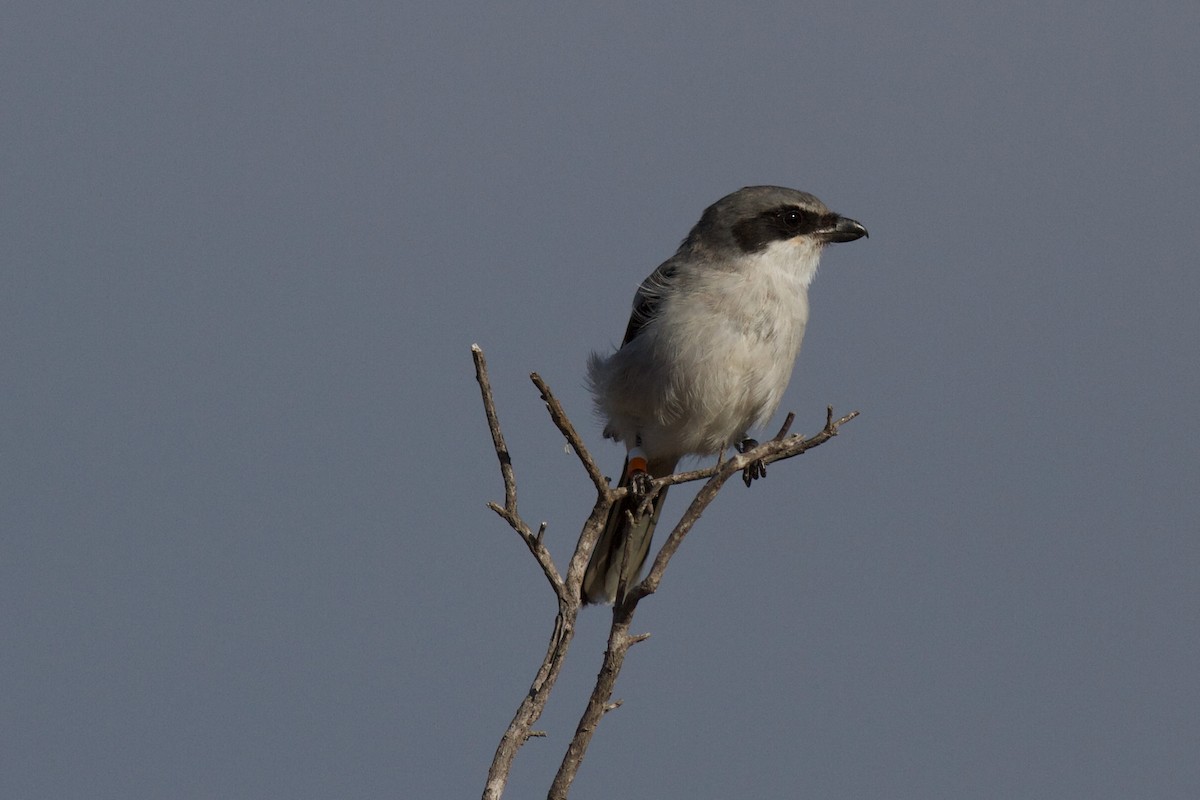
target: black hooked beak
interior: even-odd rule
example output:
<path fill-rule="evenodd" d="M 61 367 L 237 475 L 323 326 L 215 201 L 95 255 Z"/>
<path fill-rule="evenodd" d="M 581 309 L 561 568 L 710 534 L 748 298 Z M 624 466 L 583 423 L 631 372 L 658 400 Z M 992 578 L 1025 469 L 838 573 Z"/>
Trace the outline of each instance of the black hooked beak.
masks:
<path fill-rule="evenodd" d="M 836 216 L 834 224 L 818 232 L 819 236 L 827 243 L 842 243 L 852 241 L 869 236 L 867 229 L 860 223 L 847 217 Z"/>

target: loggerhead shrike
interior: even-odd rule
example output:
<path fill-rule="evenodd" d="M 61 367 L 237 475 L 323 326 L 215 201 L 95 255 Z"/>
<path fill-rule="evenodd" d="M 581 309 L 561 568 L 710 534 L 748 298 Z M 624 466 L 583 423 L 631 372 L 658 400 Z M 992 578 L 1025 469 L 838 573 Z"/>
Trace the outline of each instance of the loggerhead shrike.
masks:
<path fill-rule="evenodd" d="M 829 243 L 849 242 L 868 235 L 861 223 L 833 212 L 811 194 L 776 186 L 753 186 L 738 190 L 709 206 L 675 253 L 639 285 L 622 345 L 612 355 L 591 354 L 587 375 L 598 413 L 605 422 L 604 436 L 625 443 L 627 454 L 620 484 L 632 489 L 611 511 L 585 572 L 582 590 L 585 603 L 614 603 L 620 585 L 631 586 L 642 569 L 666 492 L 661 490 L 647 511 L 637 515 L 652 478 L 670 475 L 683 455 L 719 455 L 732 445 L 743 450 L 749 428 L 766 424 L 780 402 L 797 359 L 808 316 L 807 290 L 816 273 L 822 249 Z"/>

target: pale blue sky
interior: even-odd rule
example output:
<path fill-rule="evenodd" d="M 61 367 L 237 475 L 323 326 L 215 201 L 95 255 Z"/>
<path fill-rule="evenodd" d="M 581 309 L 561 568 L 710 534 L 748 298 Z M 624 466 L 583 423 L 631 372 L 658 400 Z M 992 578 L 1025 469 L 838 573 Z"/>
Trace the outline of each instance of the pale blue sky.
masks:
<path fill-rule="evenodd" d="M 526 374 L 541 372 L 612 472 L 622 456 L 592 421 L 582 373 L 587 352 L 619 342 L 635 285 L 671 252 L 707 204 L 744 184 L 777 183 L 809 191 L 869 227 L 872 238 L 829 251 L 813 291 L 809 334 L 783 409 L 798 412 L 797 431 L 817 430 L 826 404 L 863 413 L 837 441 L 773 471 L 750 491 L 731 484 L 689 539 L 637 624 L 654 635 L 632 652 L 572 797 L 1184 798 L 1200 796 L 1200 461 L 1199 457 L 1200 5 L 1154 4 L 693 4 L 658 6 L 265 3 L 8 5 L 0 54 L 2 227 L 0 509 L 0 797 L 348 798 L 477 796 L 497 740 L 528 685 L 552 624 L 553 598 L 524 546 L 483 504 L 503 496 L 472 375 L 469 344 L 484 346 L 519 477 L 522 509 L 564 559 L 590 506 L 587 480 L 550 425 Z M 543 795 L 599 665 L 608 615 L 588 610 L 538 738 L 518 758 L 509 797 Z"/>

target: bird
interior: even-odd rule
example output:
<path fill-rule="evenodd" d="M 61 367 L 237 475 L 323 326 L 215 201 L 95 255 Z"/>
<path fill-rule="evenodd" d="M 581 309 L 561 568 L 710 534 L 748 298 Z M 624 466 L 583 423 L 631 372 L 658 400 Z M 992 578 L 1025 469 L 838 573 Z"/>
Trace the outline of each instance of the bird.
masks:
<path fill-rule="evenodd" d="M 856 220 L 833 212 L 812 194 L 779 186 L 746 186 L 709 205 L 674 253 L 641 283 L 633 299 L 632 312 L 620 347 L 607 354 L 592 352 L 587 363 L 587 381 L 605 437 L 626 445 L 626 457 L 619 485 L 630 489 L 611 509 L 585 570 L 581 591 L 583 604 L 613 604 L 639 577 L 666 494 L 666 486 L 650 499 L 651 480 L 672 474 L 682 457 L 723 455 L 731 446 L 744 451 L 756 444 L 747 431 L 765 424 L 776 411 L 793 372 L 809 316 L 808 291 L 826 244 L 850 242 L 868 236 L 867 229 Z"/>

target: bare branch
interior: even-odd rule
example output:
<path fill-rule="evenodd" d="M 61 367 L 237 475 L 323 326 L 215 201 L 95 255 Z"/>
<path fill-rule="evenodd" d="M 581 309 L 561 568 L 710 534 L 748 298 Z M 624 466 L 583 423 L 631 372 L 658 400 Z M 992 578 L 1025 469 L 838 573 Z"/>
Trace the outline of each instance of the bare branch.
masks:
<path fill-rule="evenodd" d="M 601 471 L 564 410 L 544 379 L 536 372 L 530 375 L 531 380 L 538 389 L 553 422 L 563 435 L 576 454 L 597 491 L 597 501 L 582 530 L 567 572 L 564 588 L 564 598 L 578 599 L 584 571 L 612 504 L 624 494 L 625 490 L 611 487 Z"/>
<path fill-rule="evenodd" d="M 495 503 L 488 503 L 488 507 L 499 515 L 517 532 L 536 559 L 554 590 L 561 597 L 564 593 L 563 582 L 553 562 L 552 557 L 542 541 L 541 533 L 535 535 L 528 524 L 519 515 L 517 504 L 516 478 L 511 456 L 506 444 L 499 421 L 483 350 L 475 343 L 471 349 L 489 428 L 500 467 L 505 489 L 505 505 L 501 507 Z"/>
<path fill-rule="evenodd" d="M 781 440 L 787 435 L 795 419 L 795 415 L 794 412 L 789 412 L 786 417 L 784 422 L 776 435 L 773 439 L 773 441 Z"/>
<path fill-rule="evenodd" d="M 519 535 L 534 556 L 556 593 L 560 595 L 564 594 L 564 583 L 558 572 L 551 555 L 542 540 L 545 527 L 545 523 L 539 528 L 539 532 L 535 535 L 521 517 L 493 502 L 489 502 L 486 506 L 508 523 Z"/>
<path fill-rule="evenodd" d="M 493 393 L 487 371 L 486 361 L 482 350 L 477 344 L 473 344 L 471 350 L 476 369 L 476 379 L 480 386 L 485 411 L 496 454 L 499 461 L 505 488 L 505 508 L 516 514 L 517 505 L 515 475 L 510 455 L 502 433 L 495 406 Z"/>
<path fill-rule="evenodd" d="M 698 477 L 687 477 L 693 473 L 679 474 L 662 479 L 665 486 L 673 478 L 691 480 L 695 480 L 709 473 L 709 480 L 698 493 L 659 551 L 646 577 L 630 592 L 635 601 L 656 591 L 670 559 L 691 529 L 728 479 L 757 458 L 769 463 L 793 457 L 820 445 L 837 435 L 839 427 L 859 415 L 856 410 L 834 422 L 832 418 L 832 407 L 827 407 L 826 425 L 820 432 L 806 439 L 799 435 L 783 438 L 776 438 L 707 470 L 696 471 Z M 790 415 L 780 433 L 785 433 L 794 415 Z"/>
<path fill-rule="evenodd" d="M 531 728 L 543 711 L 564 662 L 582 603 L 580 592 L 583 573 L 614 502 L 626 494 L 627 489 L 610 487 L 555 396 L 537 373 L 530 374 L 553 421 L 578 456 L 597 492 L 597 498 L 580 534 L 565 576 L 561 576 L 543 542 L 548 523 L 542 522 L 535 533 L 518 513 L 515 471 L 501 431 L 482 351 L 476 344 L 472 350 L 488 422 L 505 487 L 505 504 L 487 504 L 518 533 L 538 562 L 556 594 L 558 609 L 546 653 L 530 688 L 496 750 L 483 795 L 486 800 L 500 800 L 518 749 L 530 738 L 546 734 Z M 794 457 L 833 438 L 841 426 L 858 415 L 855 411 L 835 421 L 829 406 L 824 429 L 809 438 L 787 435 L 795 417 L 790 413 L 774 439 L 726 460 L 723 453 L 714 466 L 653 480 L 647 501 L 668 485 L 699 480 L 707 480 L 656 555 L 647 576 L 638 584 L 625 588 L 623 579 L 617 595 L 624 597 L 612 609 L 613 619 L 600 673 L 550 790 L 550 800 L 565 800 L 601 718 L 622 704 L 612 700 L 614 686 L 630 647 L 648 638 L 650 634 L 629 635 L 629 629 L 640 600 L 656 591 L 672 556 L 727 480 L 757 460 L 765 464 Z"/>
<path fill-rule="evenodd" d="M 565 596 L 573 602 L 578 602 L 582 605 L 582 586 L 584 573 L 601 532 L 606 522 L 614 499 L 611 492 L 603 496 L 598 496 L 591 513 L 583 525 L 567 570 L 564 586 Z"/>
<path fill-rule="evenodd" d="M 515 470 L 501 430 L 482 350 L 475 344 L 472 351 L 484 406 L 505 487 L 505 502 L 503 506 L 493 502 L 487 505 L 517 532 L 539 564 L 556 594 L 558 607 L 553 631 L 544 657 L 530 688 L 501 739 L 490 767 L 483 795 L 486 800 L 499 800 L 507 783 L 512 764 L 520 747 L 531 737 L 545 734 L 531 730 L 532 726 L 540 717 L 563 666 L 575 629 L 575 624 L 582 602 L 580 589 L 585 568 L 615 496 L 600 472 L 566 414 L 544 381 L 536 373 L 531 376 L 548 408 L 551 418 L 575 450 L 597 489 L 597 500 L 582 530 L 564 580 L 560 575 L 544 542 L 547 523 L 542 521 L 535 534 L 517 511 Z"/>
<path fill-rule="evenodd" d="M 499 743 L 489 771 L 483 794 L 484 800 L 500 800 L 507 782 L 512 764 L 520 747 L 533 735 L 532 726 L 542 714 L 561 669 L 573 636 L 579 607 L 578 603 L 564 606 L 561 601 L 545 656 L 528 692 L 522 700 L 514 717 Z"/>
<path fill-rule="evenodd" d="M 583 465 L 598 492 L 608 492 L 608 482 L 590 454 L 559 402 L 554 396 L 545 381 L 535 372 L 530 375 L 532 381 L 539 390 L 554 423 L 563 434 Z"/>
<path fill-rule="evenodd" d="M 645 578 L 631 590 L 630 596 L 634 602 L 656 591 L 669 562 L 688 533 L 729 478 L 743 469 L 745 456 L 739 456 L 725 462 L 717 473 L 709 478 L 708 482 L 700 489 L 687 510 L 671 532 L 657 554 Z"/>
<path fill-rule="evenodd" d="M 736 461 L 744 468 L 745 464 L 757 458 L 768 464 L 794 457 L 824 443 L 837 434 L 840 427 L 858 416 L 858 411 L 851 412 L 836 420 L 832 420 L 832 407 L 827 407 L 827 418 L 826 425 L 821 431 L 806 439 L 799 434 L 788 437 L 772 439 L 745 453 L 735 457 L 732 461 Z M 727 465 L 729 461 L 719 460 L 717 464 L 705 468 L 677 473 L 654 480 L 654 486 L 667 486 L 711 478 Z M 789 427 L 794 414 L 789 414 L 789 418 L 785 423 L 785 428 Z"/>
<path fill-rule="evenodd" d="M 621 705 L 621 701 L 610 702 L 614 686 L 629 648 L 633 642 L 628 632 L 636 606 L 635 602 L 618 603 L 613 610 L 613 621 L 606 649 L 598 677 L 582 716 L 548 794 L 549 800 L 565 800 L 596 729 L 605 714 Z"/>

